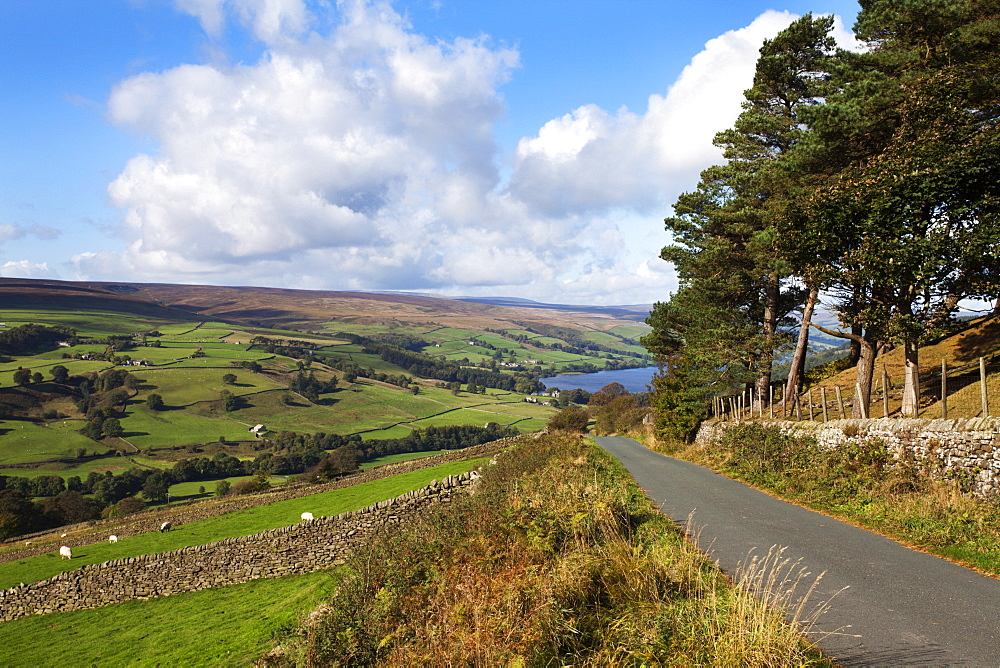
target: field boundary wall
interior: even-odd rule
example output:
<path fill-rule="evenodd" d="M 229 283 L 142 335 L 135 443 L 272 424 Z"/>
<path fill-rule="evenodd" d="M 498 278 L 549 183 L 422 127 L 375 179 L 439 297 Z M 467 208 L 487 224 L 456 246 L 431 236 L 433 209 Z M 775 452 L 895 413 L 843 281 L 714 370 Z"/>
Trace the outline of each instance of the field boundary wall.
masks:
<path fill-rule="evenodd" d="M 414 519 L 429 508 L 451 502 L 454 494 L 468 492 L 478 477 L 477 472 L 467 472 L 434 482 L 428 486 L 365 508 L 331 517 L 321 517 L 249 536 L 230 538 L 204 545 L 187 547 L 172 551 L 105 562 L 62 573 L 49 579 L 0 591 L 0 623 L 31 615 L 96 608 L 129 600 L 143 600 L 247 582 L 252 580 L 318 571 L 341 564 L 360 545 L 382 530 Z"/>
<path fill-rule="evenodd" d="M 969 482 L 973 492 L 982 497 L 1000 497 L 1000 418 L 940 419 L 936 420 L 920 419 L 875 418 L 871 419 L 848 419 L 825 422 L 759 421 L 764 425 L 774 426 L 789 435 L 814 437 L 821 446 L 835 448 L 851 444 L 862 444 L 875 439 L 883 441 L 895 459 L 916 461 L 938 476 L 944 478 L 964 477 Z M 703 446 L 710 444 L 740 421 L 703 421 L 694 442 Z"/>
<path fill-rule="evenodd" d="M 0 553 L 0 563 L 14 561 L 55 551 L 62 545 L 74 547 L 105 541 L 113 534 L 120 538 L 158 530 L 163 521 L 170 521 L 176 526 L 250 508 L 339 489 L 457 461 L 490 456 L 513 445 L 520 437 L 510 437 L 466 448 L 454 450 L 426 457 L 389 464 L 361 471 L 328 483 L 313 484 L 292 482 L 264 493 L 244 496 L 233 496 L 191 501 L 182 506 L 156 507 L 130 516 L 71 525 L 17 537 L 4 543 L 4 547 L 14 547 Z"/>

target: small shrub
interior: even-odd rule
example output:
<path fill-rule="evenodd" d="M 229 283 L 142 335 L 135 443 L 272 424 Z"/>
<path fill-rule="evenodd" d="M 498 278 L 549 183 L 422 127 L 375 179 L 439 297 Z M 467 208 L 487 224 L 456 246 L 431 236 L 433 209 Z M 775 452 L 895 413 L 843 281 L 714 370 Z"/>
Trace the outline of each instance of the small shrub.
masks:
<path fill-rule="evenodd" d="M 229 493 L 233 495 L 243 495 L 263 492 L 269 490 L 271 487 L 270 483 L 264 477 L 255 477 L 250 479 L 244 480 L 238 482 L 230 488 Z"/>
<path fill-rule="evenodd" d="M 582 433 L 586 432 L 590 417 L 587 411 L 578 407 L 570 405 L 564 408 L 549 420 L 548 425 L 549 429 L 578 433 Z"/>

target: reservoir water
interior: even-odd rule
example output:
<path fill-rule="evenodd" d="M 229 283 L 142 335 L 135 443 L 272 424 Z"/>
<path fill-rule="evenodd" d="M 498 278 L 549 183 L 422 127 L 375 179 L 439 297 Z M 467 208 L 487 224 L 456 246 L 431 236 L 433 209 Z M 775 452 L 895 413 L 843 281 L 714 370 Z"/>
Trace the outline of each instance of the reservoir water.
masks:
<path fill-rule="evenodd" d="M 606 385 L 617 381 L 630 392 L 645 392 L 657 370 L 657 367 L 645 367 L 641 368 L 603 371 L 585 374 L 561 374 L 540 379 L 547 388 L 556 387 L 562 390 L 567 390 L 577 388 L 590 392 L 596 392 Z"/>

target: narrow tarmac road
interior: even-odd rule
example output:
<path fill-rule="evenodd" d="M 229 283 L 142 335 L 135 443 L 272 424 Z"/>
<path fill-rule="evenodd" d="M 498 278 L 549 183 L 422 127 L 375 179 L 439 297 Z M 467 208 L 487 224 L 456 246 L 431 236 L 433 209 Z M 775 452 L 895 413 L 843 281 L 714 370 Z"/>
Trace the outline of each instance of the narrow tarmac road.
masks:
<path fill-rule="evenodd" d="M 684 527 L 692 517 L 694 539 L 731 576 L 750 553 L 765 556 L 773 545 L 786 547 L 784 556 L 801 562 L 814 576 L 826 571 L 810 601 L 830 601 L 828 609 L 819 617 L 809 638 L 844 666 L 954 665 L 967 666 L 1000 666 L 1000 582 L 931 555 L 912 550 L 886 538 L 775 498 L 705 468 L 653 452 L 631 439 L 616 437 L 595 437 L 596 442 L 621 462 L 662 512 Z"/>

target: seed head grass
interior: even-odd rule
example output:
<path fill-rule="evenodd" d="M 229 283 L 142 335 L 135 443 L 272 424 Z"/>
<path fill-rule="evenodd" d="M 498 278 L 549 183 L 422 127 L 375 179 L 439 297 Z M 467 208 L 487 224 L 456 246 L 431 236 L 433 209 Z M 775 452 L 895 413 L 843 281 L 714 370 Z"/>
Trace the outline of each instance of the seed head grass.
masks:
<path fill-rule="evenodd" d="M 657 511 L 620 465 L 604 451 L 576 437 L 556 435 L 526 440 L 485 468 L 475 492 L 406 532 L 381 537 L 351 559 L 335 594 L 298 632 L 297 642 L 285 642 L 264 660 L 269 665 L 471 665 L 477 666 L 734 665 L 831 665 L 801 634 L 751 593 L 736 587 L 685 538 L 682 531 Z"/>

